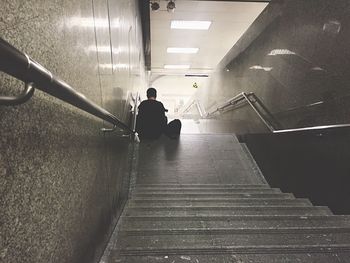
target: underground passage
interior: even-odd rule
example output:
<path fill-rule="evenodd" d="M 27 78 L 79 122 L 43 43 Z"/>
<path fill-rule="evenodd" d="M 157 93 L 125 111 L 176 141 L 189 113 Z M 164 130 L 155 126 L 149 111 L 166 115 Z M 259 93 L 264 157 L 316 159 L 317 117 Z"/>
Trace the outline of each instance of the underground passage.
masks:
<path fill-rule="evenodd" d="M 0 12 L 0 262 L 9 263 L 188 263 L 280 263 L 289 262 L 350 263 L 350 105 L 348 97 L 350 80 L 350 2 L 346 0 L 212 0 L 55 0 L 41 1 L 2 0 Z"/>

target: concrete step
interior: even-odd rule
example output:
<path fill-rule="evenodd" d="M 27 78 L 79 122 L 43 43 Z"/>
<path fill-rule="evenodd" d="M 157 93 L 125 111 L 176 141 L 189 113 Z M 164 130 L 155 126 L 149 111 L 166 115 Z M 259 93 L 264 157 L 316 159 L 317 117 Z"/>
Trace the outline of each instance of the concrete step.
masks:
<path fill-rule="evenodd" d="M 169 208 L 165 207 L 159 208 L 152 207 L 134 208 L 133 207 L 127 208 L 124 215 L 127 216 L 195 216 L 211 216 L 216 215 L 220 216 L 237 215 L 297 215 L 301 216 L 318 215 L 332 215 L 331 211 L 326 207 L 296 207 L 274 206 L 238 206 L 222 207 L 215 206 L 211 207 L 173 207 Z"/>
<path fill-rule="evenodd" d="M 204 199 L 170 200 L 162 200 L 164 199 L 154 200 L 131 199 L 128 204 L 129 207 L 141 207 L 145 206 L 152 207 L 163 207 L 184 206 L 193 206 L 191 207 L 200 206 L 219 206 L 246 205 L 262 205 L 271 206 L 275 205 L 282 206 L 312 206 L 311 202 L 307 199 L 264 199 L 258 198 L 254 199 L 248 198 L 246 199 Z"/>
<path fill-rule="evenodd" d="M 132 193 L 135 195 L 144 195 L 146 194 L 148 195 L 175 194 L 218 194 L 216 193 L 223 194 L 238 193 L 247 194 L 251 194 L 258 193 L 256 194 L 271 193 L 281 193 L 280 189 L 271 188 L 253 189 L 247 189 L 238 188 L 234 189 L 198 189 L 200 190 L 194 189 L 196 190 L 188 189 L 174 189 L 166 190 L 162 189 L 152 190 L 143 190 L 137 189 Z"/>
<path fill-rule="evenodd" d="M 138 187 L 134 189 L 140 192 L 147 192 L 147 191 L 151 192 L 158 191 L 156 192 L 162 191 L 166 192 L 187 191 L 201 191 L 206 192 L 215 191 L 240 191 L 244 190 L 248 191 L 253 190 L 261 190 L 272 189 L 269 187 L 243 187 L 245 188 L 231 187 L 192 187 L 180 188 L 182 187 L 172 188 L 166 188 L 168 187 L 160 188 L 153 188 L 155 187 L 143 188 Z"/>
<path fill-rule="evenodd" d="M 206 232 L 201 232 L 186 234 L 172 234 L 142 233 L 142 235 L 124 235 L 122 232 L 116 247 L 120 249 L 128 251 L 134 254 L 134 251 L 150 251 L 150 252 L 170 250 L 196 251 L 211 251 L 215 253 L 220 253 L 226 250 L 242 249 L 241 251 L 267 252 L 270 250 L 278 250 L 283 251 L 283 249 L 289 250 L 292 247 L 298 247 L 301 249 L 312 248 L 329 247 L 336 246 L 350 248 L 350 232 L 338 233 L 316 233 L 306 231 L 302 233 L 295 233 L 291 232 L 283 233 L 273 233 L 259 232 L 228 234 L 209 234 Z"/>
<path fill-rule="evenodd" d="M 116 250 L 112 256 L 113 260 L 110 262 L 137 263 L 152 263 L 156 262 L 163 263 L 225 263 L 294 263 L 347 263 L 350 256 L 350 252 L 341 252 L 335 253 L 333 251 L 329 253 L 325 252 L 320 253 L 296 252 L 292 251 L 288 253 L 277 252 L 281 254 L 274 254 L 270 253 L 266 254 L 263 253 L 259 254 L 238 254 L 240 253 L 232 254 L 231 253 L 225 254 L 203 255 L 187 254 L 173 255 L 168 253 L 153 255 L 141 255 L 119 256 Z"/>
<path fill-rule="evenodd" d="M 174 199 L 183 198 L 187 199 L 192 198 L 198 198 L 196 199 L 203 198 L 207 199 L 210 198 L 210 199 L 217 198 L 235 198 L 233 199 L 242 198 L 274 198 L 293 199 L 295 198 L 293 194 L 289 193 L 188 193 L 180 194 L 182 193 L 176 194 L 171 193 L 143 194 L 136 194 L 132 193 L 132 199 L 147 199 L 151 200 L 166 199 Z"/>
<path fill-rule="evenodd" d="M 133 229 L 121 230 L 119 233 L 124 236 L 143 236 L 150 235 L 154 236 L 163 235 L 228 235 L 249 234 L 281 234 L 281 235 L 302 233 L 317 234 L 321 234 L 350 233 L 350 227 L 285 227 L 267 227 L 263 228 L 249 227 L 244 227 L 242 228 L 214 228 L 208 229 L 198 228 L 170 229 L 156 229 L 152 228 L 146 229 Z"/>
<path fill-rule="evenodd" d="M 223 184 L 148 184 L 150 185 L 145 184 L 143 185 L 137 184 L 135 189 L 145 190 L 162 189 L 166 190 L 171 189 L 220 189 L 237 189 L 235 188 L 242 189 L 259 189 L 270 188 L 270 186 L 266 184 L 253 184 L 255 185 L 245 184 L 236 185 L 228 184 L 229 185 Z"/>
<path fill-rule="evenodd" d="M 208 194 L 180 195 L 165 194 L 164 196 L 154 195 L 138 196 L 140 195 L 134 196 L 129 200 L 186 200 L 206 200 L 210 199 L 213 200 L 230 199 L 234 200 L 239 199 L 295 199 L 294 195 L 290 193 L 283 193 L 279 194 L 274 193 L 270 194 Z"/>
<path fill-rule="evenodd" d="M 343 228 L 350 228 L 350 216 L 222 216 L 194 217 L 195 216 L 177 217 L 172 216 L 158 217 L 151 216 L 141 217 L 134 217 L 122 217 L 121 230 L 141 230 L 156 229 L 163 230 L 204 229 L 229 229 L 252 228 L 304 228 L 317 227 L 332 228 L 336 227 Z"/>

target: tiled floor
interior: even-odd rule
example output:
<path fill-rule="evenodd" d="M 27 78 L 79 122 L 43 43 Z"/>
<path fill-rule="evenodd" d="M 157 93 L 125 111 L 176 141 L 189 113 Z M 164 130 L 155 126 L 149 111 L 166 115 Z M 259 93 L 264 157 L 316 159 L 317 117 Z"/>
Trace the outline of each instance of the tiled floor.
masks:
<path fill-rule="evenodd" d="M 141 142 L 139 149 L 139 162 L 137 183 L 178 183 L 183 184 L 190 183 L 207 184 L 205 183 L 246 184 L 257 184 L 262 182 L 253 172 L 250 164 L 236 138 L 231 134 L 205 135 L 207 134 L 182 134 L 179 140 L 171 140 L 165 137 L 159 139 L 161 140 Z"/>

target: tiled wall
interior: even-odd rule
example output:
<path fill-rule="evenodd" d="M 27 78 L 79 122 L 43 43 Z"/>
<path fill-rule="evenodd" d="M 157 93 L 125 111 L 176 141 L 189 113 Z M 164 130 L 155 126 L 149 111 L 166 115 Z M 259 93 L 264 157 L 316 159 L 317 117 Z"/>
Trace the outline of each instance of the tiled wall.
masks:
<path fill-rule="evenodd" d="M 280 122 L 284 128 L 292 128 L 345 123 L 350 123 L 349 111 L 350 57 L 349 47 L 350 43 L 350 2 L 346 0 L 274 0 L 224 59 L 208 86 L 197 94 L 208 111 L 241 92 L 254 92 L 265 104 Z M 264 132 L 266 129 L 255 113 L 247 106 L 222 115 L 221 118 L 233 120 L 232 125 L 234 130 L 239 133 L 258 132 Z"/>
<path fill-rule="evenodd" d="M 14 107 L 0 107 L 0 262 L 46 262 L 91 262 L 99 256 L 107 239 L 113 222 L 117 217 L 127 196 L 128 179 L 130 163 L 131 146 L 127 140 L 112 133 L 102 134 L 99 128 L 111 126 L 102 121 L 36 89 L 33 99 L 25 104 Z M 86 97 L 126 121 L 128 109 L 124 106 L 129 93 L 144 88 L 145 79 L 140 22 L 136 0 L 54 0 L 50 1 L 38 0 L 3 0 L 0 5 L 0 36 L 7 41 L 30 56 Z M 14 95 L 21 91 L 23 84 L 0 72 L 0 95 Z"/>

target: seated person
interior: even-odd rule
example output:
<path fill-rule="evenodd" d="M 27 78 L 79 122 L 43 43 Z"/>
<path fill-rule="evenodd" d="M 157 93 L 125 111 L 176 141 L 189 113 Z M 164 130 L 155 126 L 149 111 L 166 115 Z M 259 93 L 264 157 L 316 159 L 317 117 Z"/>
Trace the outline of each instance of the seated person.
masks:
<path fill-rule="evenodd" d="M 138 113 L 136 125 L 136 130 L 139 135 L 140 139 L 157 139 L 164 133 L 171 138 L 178 138 L 181 128 L 181 123 L 179 120 L 175 120 L 168 124 L 167 123 L 167 119 L 165 115 L 167 111 L 162 103 L 156 100 L 157 95 L 157 91 L 153 88 L 149 88 L 147 91 L 147 100 L 141 102 L 138 108 Z"/>

